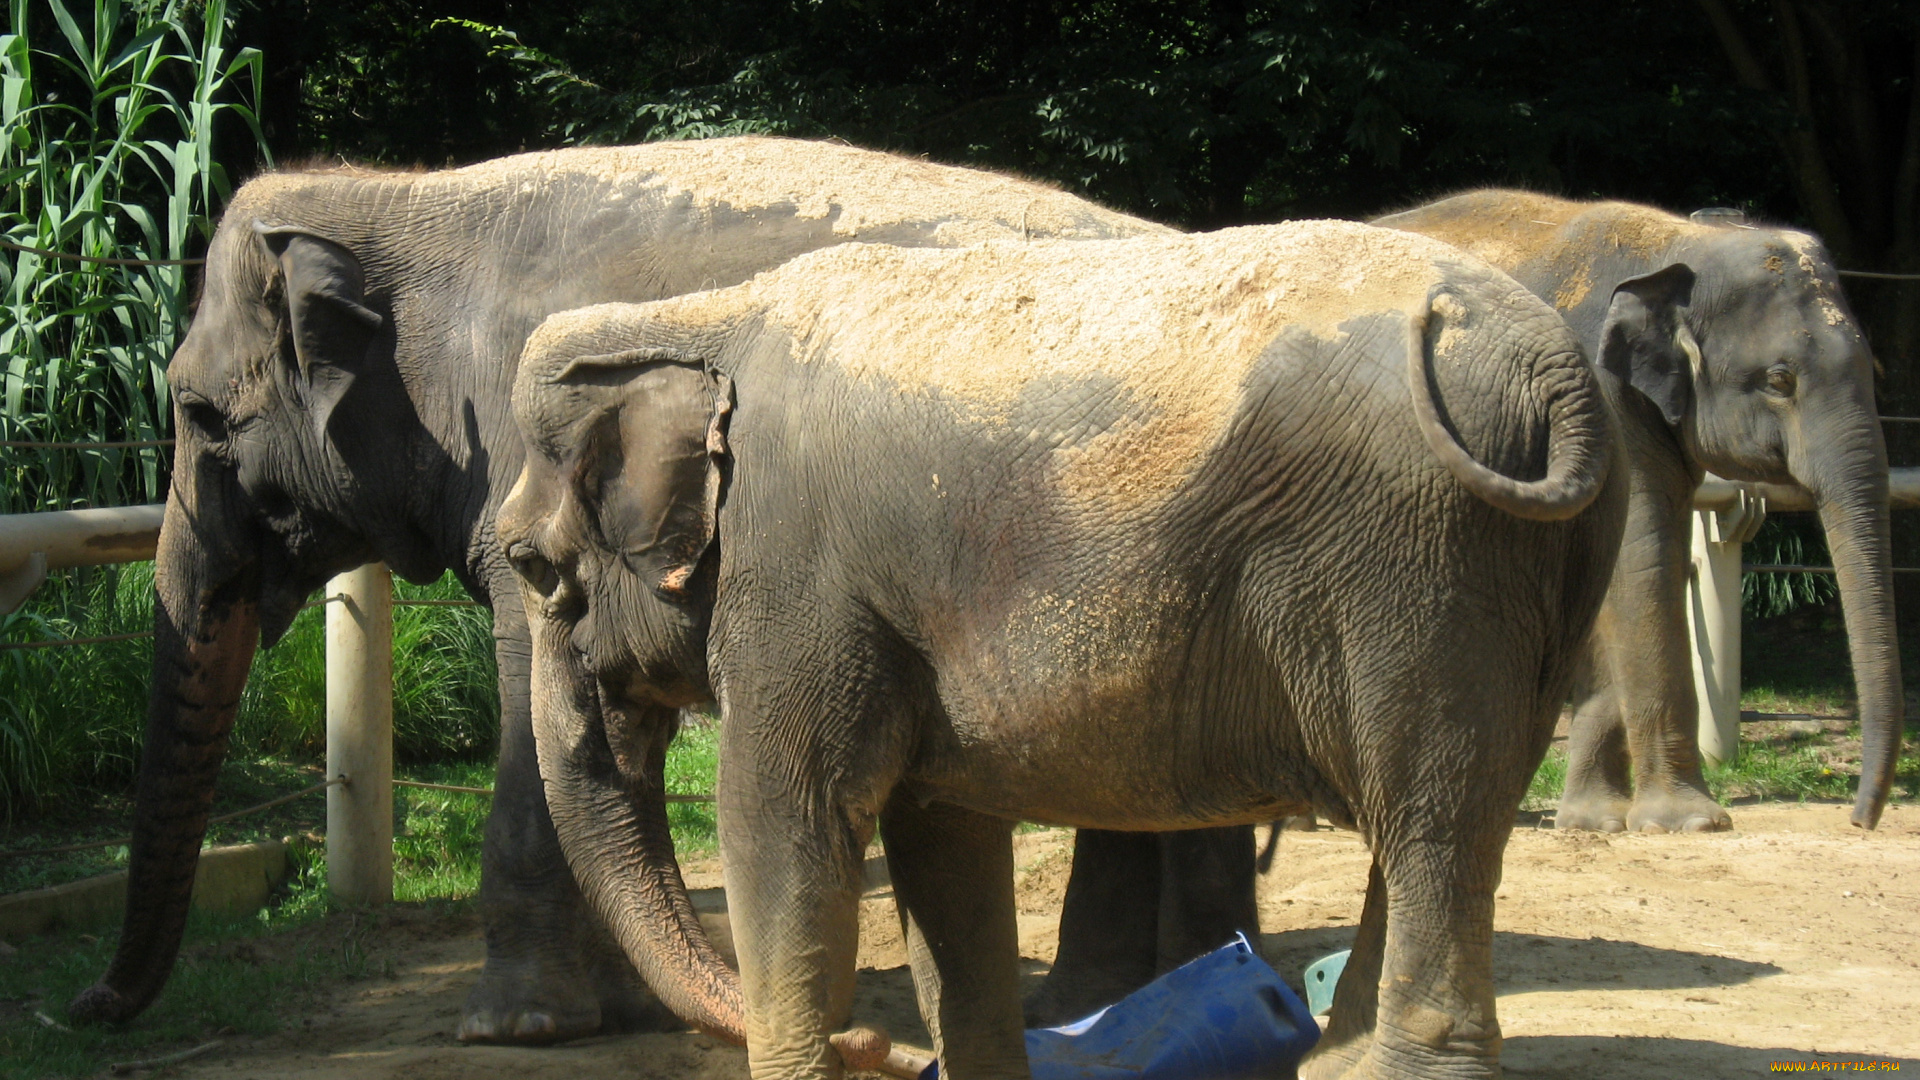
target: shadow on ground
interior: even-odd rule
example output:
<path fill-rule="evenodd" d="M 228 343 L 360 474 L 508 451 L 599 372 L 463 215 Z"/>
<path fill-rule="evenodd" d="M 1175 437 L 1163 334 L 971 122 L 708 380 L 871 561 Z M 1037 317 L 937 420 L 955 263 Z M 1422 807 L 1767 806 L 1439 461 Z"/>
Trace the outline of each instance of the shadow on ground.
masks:
<path fill-rule="evenodd" d="M 1802 1050 L 1745 1047 L 1694 1039 L 1625 1036 L 1617 1037 L 1543 1036 L 1511 1038 L 1505 1041 L 1501 1062 L 1505 1076 L 1520 1078 L 1581 1078 L 1585 1080 L 1637 1080 L 1650 1076 L 1702 1078 L 1745 1078 L 1770 1073 L 1772 1062 L 1843 1062 L 1880 1061 L 1899 1062 L 1904 1073 L 1920 1067 L 1920 1059 L 1875 1058 L 1865 1036 L 1860 1047 L 1814 1055 Z"/>
<path fill-rule="evenodd" d="M 1776 965 L 1600 938 L 1576 938 L 1496 932 L 1494 948 L 1494 966 L 1497 991 L 1503 995 L 1542 990 L 1617 989 L 1633 988 L 1663 990 L 1737 985 L 1782 972 Z M 1323 956 L 1351 947 L 1354 929 L 1329 926 L 1263 935 L 1263 948 L 1270 962 L 1289 984 L 1299 988 L 1305 967 Z"/>

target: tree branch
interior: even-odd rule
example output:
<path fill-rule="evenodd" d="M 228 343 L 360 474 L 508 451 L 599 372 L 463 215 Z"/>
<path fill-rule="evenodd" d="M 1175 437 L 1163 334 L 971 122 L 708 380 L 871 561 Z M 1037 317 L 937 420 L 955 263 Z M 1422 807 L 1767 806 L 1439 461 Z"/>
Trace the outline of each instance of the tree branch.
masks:
<path fill-rule="evenodd" d="M 1696 0 L 1703 10 L 1735 71 L 1737 79 L 1749 89 L 1768 91 L 1773 89 L 1765 71 L 1732 17 L 1723 0 Z"/>
<path fill-rule="evenodd" d="M 1901 269 L 1913 269 L 1920 260 L 1920 236 L 1916 235 L 1916 218 L 1920 216 L 1920 28 L 1916 28 L 1913 65 L 1907 76 L 1911 87 L 1903 149 L 1897 170 L 1893 196 L 1893 229 L 1892 264 Z"/>
<path fill-rule="evenodd" d="M 1804 47 L 1794 13 L 1785 0 L 1773 0 L 1781 32 L 1791 103 L 1796 115 L 1793 129 L 1775 135 L 1792 174 L 1802 206 L 1836 257 L 1844 261 L 1853 256 L 1852 231 L 1821 152 L 1813 122 Z M 1754 91 L 1774 92 L 1773 85 L 1724 0 L 1698 0 L 1741 84 Z"/>
<path fill-rule="evenodd" d="M 1782 136 L 1803 205 L 1831 251 L 1844 265 L 1854 260 L 1853 232 L 1819 144 L 1811 100 L 1811 89 L 1804 41 L 1794 7 L 1786 0 L 1774 0 L 1790 97 L 1795 114 L 1795 127 Z"/>
<path fill-rule="evenodd" d="M 1855 253 L 1877 263 L 1888 234 L 1887 176 L 1878 111 L 1869 83 L 1858 18 L 1836 20 L 1834 11 L 1826 3 L 1811 3 L 1802 10 L 1837 92 L 1838 106 L 1828 114 L 1837 113 L 1850 152 L 1851 170 L 1839 190 L 1846 202 L 1860 242 L 1876 250 Z"/>

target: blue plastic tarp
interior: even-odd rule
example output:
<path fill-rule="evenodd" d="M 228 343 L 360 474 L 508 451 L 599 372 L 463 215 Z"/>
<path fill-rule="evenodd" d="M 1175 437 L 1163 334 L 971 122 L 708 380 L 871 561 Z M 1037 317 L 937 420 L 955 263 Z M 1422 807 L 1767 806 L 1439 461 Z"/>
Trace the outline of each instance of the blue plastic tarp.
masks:
<path fill-rule="evenodd" d="M 1112 1006 L 1067 1026 L 1026 1032 L 1030 1068 L 1034 1080 L 1243 1080 L 1289 1074 L 1318 1039 L 1320 1030 L 1300 999 L 1253 949 L 1243 935 L 1235 941 L 1166 974 Z M 920 1080 L 935 1080 L 937 1063 L 923 1072 Z"/>

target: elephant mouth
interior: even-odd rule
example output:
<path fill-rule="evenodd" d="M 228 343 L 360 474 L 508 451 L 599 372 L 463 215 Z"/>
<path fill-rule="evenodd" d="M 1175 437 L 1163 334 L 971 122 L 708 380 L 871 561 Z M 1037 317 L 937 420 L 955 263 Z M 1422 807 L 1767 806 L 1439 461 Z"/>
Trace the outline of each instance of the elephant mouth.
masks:
<path fill-rule="evenodd" d="M 663 755 L 680 727 L 678 705 L 664 710 L 652 703 L 635 700 L 622 688 L 629 684 L 624 679 L 612 682 L 602 677 L 594 677 L 592 701 L 596 715 L 592 719 L 600 728 L 618 772 L 631 795 L 661 798 L 665 794 L 664 787 L 654 792 L 648 761 L 656 746 Z"/>

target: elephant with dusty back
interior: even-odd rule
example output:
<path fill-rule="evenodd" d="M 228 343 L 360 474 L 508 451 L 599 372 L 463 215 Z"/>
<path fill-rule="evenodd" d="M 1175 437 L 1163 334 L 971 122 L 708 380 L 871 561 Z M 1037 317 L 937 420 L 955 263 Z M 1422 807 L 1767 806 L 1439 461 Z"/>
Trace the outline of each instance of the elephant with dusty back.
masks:
<path fill-rule="evenodd" d="M 530 154 L 438 173 L 381 172 L 349 168 L 273 173 L 238 190 L 212 242 L 194 324 L 168 369 L 178 442 L 156 567 L 156 637 L 151 704 L 139 777 L 126 924 L 108 972 L 72 1004 L 75 1018 L 123 1021 L 142 1011 L 164 986 L 178 949 L 217 773 L 255 647 L 279 638 L 304 600 L 333 574 L 376 559 L 416 582 L 453 570 L 473 596 L 493 608 L 502 715 L 500 762 L 480 881 L 488 960 L 459 1026 L 465 1040 L 544 1042 L 644 1020 L 654 1005 L 636 992 L 626 961 L 587 915 L 553 832 L 536 769 L 527 709 L 528 645 L 518 589 L 493 530 L 493 512 L 521 467 L 522 444 L 507 407 L 523 340 L 550 313 L 600 301 L 642 301 L 735 283 L 804 252 L 857 239 L 942 247 L 998 238 L 1102 238 L 1169 232 L 1037 184 L 836 145 L 746 138 Z M 658 801 L 643 812 L 663 823 Z"/>
<path fill-rule="evenodd" d="M 657 787 L 677 708 L 711 698 L 723 712 L 718 815 L 746 1015 L 744 1035 L 756 1077 L 837 1076 L 831 1034 L 851 1017 L 861 854 L 883 835 L 920 998 L 946 1077 L 1026 1076 L 1017 972 L 1009 820 L 1135 831 L 1238 825 L 1311 809 L 1364 834 L 1376 855 L 1357 943 L 1310 1076 L 1497 1076 L 1499 1041 L 1491 967 L 1493 894 L 1514 812 L 1545 749 L 1607 586 L 1627 502 L 1606 401 L 1617 389 L 1553 310 L 1493 268 L 1431 239 L 1349 223 L 1306 223 L 1187 237 L 921 251 L 855 245 L 812 254 L 738 287 L 646 305 L 603 305 L 551 317 L 530 339 L 513 398 L 531 452 L 497 523 L 501 542 L 527 584 L 538 756 L 556 826 L 584 888 L 631 952 L 703 956 L 692 914 L 652 903 L 672 850 L 630 807 Z M 1625 286 L 1604 367 L 1622 379 L 1684 355 L 1667 289 Z M 684 1006 L 729 977 L 689 961 Z"/>

